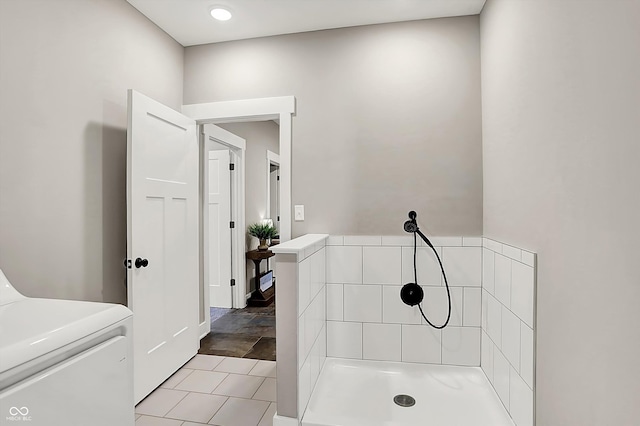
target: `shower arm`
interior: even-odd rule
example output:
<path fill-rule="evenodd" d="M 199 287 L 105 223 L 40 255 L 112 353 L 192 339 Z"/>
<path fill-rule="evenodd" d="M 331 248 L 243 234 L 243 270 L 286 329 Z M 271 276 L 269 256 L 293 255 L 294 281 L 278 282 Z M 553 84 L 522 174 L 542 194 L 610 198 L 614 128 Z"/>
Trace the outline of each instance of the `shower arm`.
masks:
<path fill-rule="evenodd" d="M 430 241 L 420 230 L 416 225 L 416 228 L 415 233 L 417 233 L 426 244 L 433 249 L 434 249 L 434 247 Z"/>

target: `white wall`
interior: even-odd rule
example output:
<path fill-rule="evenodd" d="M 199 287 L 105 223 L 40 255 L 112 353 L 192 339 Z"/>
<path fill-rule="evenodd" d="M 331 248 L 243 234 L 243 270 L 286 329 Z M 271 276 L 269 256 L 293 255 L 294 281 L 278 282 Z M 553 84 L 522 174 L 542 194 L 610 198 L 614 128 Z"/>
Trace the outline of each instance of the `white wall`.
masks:
<path fill-rule="evenodd" d="M 481 14 L 484 186 L 484 235 L 531 249 L 538 253 L 537 382 L 537 425 L 545 426 L 636 425 L 640 416 L 640 362 L 640 308 L 640 274 L 637 266 L 640 256 L 638 212 L 640 208 L 640 166 L 640 77 L 640 2 L 621 0 L 604 1 L 550 0 L 525 1 L 489 0 Z"/>
<path fill-rule="evenodd" d="M 126 249 L 126 204 L 125 193 L 127 89 L 132 88 L 176 109 L 182 104 L 183 48 L 125 1 L 103 0 L 82 1 L 72 0 L 1 0 L 0 5 L 0 265 L 17 289 L 30 296 L 117 302 L 126 302 L 125 273 L 122 265 Z"/>
<path fill-rule="evenodd" d="M 482 198 L 479 29 L 477 16 L 331 30 L 190 47 L 185 50 L 185 70 L 184 91 L 186 104 L 249 98 L 289 95 L 297 96 L 297 113 L 293 120 L 292 173 L 292 204 L 305 204 L 305 222 L 293 222 L 293 237 L 311 232 L 352 233 L 366 235 L 397 234 L 408 211 L 413 209 L 422 214 L 424 230 L 437 235 L 480 235 L 482 231 Z"/>

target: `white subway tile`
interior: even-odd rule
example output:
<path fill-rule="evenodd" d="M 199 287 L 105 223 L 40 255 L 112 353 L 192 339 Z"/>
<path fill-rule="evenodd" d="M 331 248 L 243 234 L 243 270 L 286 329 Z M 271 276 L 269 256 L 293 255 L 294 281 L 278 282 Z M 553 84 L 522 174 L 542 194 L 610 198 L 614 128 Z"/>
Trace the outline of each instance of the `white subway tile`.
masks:
<path fill-rule="evenodd" d="M 315 313 L 316 325 L 316 330 L 315 332 L 316 336 L 320 333 L 321 329 L 325 326 L 326 322 L 326 286 L 323 286 L 321 290 L 316 297 L 316 308 L 314 309 Z"/>
<path fill-rule="evenodd" d="M 317 252 L 318 248 L 316 244 L 315 244 L 308 247 L 303 250 L 303 255 L 305 259 L 310 257 L 315 253 Z"/>
<path fill-rule="evenodd" d="M 465 287 L 463 297 L 463 326 L 470 326 L 481 327 L 481 311 L 482 307 L 481 296 L 481 289 L 479 288 Z"/>
<path fill-rule="evenodd" d="M 502 322 L 501 316 L 502 314 L 502 305 L 491 295 L 487 294 L 488 309 L 487 310 L 487 333 L 498 347 L 501 347 L 501 338 L 502 330 L 501 332 Z"/>
<path fill-rule="evenodd" d="M 381 236 L 344 236 L 344 246 L 381 246 Z"/>
<path fill-rule="evenodd" d="M 487 325 L 488 303 L 488 292 L 484 290 L 482 292 L 482 315 L 481 328 L 486 331 L 487 329 Z"/>
<path fill-rule="evenodd" d="M 319 376 L 320 370 L 321 369 L 319 353 L 319 339 L 317 339 L 312 348 L 311 352 L 309 356 L 310 366 L 311 389 L 313 389 Z"/>
<path fill-rule="evenodd" d="M 378 324 L 368 323 L 363 325 L 363 359 L 387 361 L 401 361 L 401 324 Z"/>
<path fill-rule="evenodd" d="M 310 259 L 306 259 L 298 264 L 298 315 L 301 315 L 306 309 L 310 301 L 311 284 L 310 283 Z"/>
<path fill-rule="evenodd" d="M 429 239 L 435 247 L 461 247 L 463 244 L 463 240 L 461 236 L 459 237 L 429 237 Z"/>
<path fill-rule="evenodd" d="M 400 292 L 401 288 L 397 286 L 383 286 L 382 292 L 383 298 L 383 323 L 408 324 L 421 324 L 421 316 L 417 307 L 411 307 L 403 303 L 400 297 Z"/>
<path fill-rule="evenodd" d="M 363 283 L 368 284 L 388 284 L 401 285 L 401 247 L 363 247 Z"/>
<path fill-rule="evenodd" d="M 432 363 L 441 364 L 441 330 L 437 330 L 429 326 L 419 325 L 402 325 L 402 362 Z"/>
<path fill-rule="evenodd" d="M 311 373 L 310 362 L 308 359 L 303 365 L 299 373 L 298 380 L 298 413 L 304 413 L 310 398 L 311 394 Z"/>
<path fill-rule="evenodd" d="M 457 286 L 481 286 L 482 274 L 482 255 L 481 248 L 477 247 L 443 247 L 443 263 L 447 276 L 450 285 Z"/>
<path fill-rule="evenodd" d="M 502 311 L 502 339 L 501 348 L 503 353 L 517 371 L 519 371 L 520 357 L 520 326 L 521 322 L 519 318 L 514 315 L 510 310 L 503 306 Z"/>
<path fill-rule="evenodd" d="M 327 321 L 327 356 L 332 357 L 347 358 L 362 359 L 362 323 Z"/>
<path fill-rule="evenodd" d="M 517 373 L 514 369 L 510 369 L 510 394 L 509 411 L 517 426 L 533 426 L 533 392 Z"/>
<path fill-rule="evenodd" d="M 534 327 L 533 319 L 534 305 L 534 272 L 533 268 L 518 262 L 513 262 L 512 266 L 511 287 L 511 308 L 515 314 L 519 316 L 524 322 L 532 328 Z"/>
<path fill-rule="evenodd" d="M 306 324 L 305 317 L 305 313 L 299 317 L 298 324 L 298 369 L 301 369 L 305 359 L 306 359 L 305 346 L 305 338 L 306 334 L 305 325 Z"/>
<path fill-rule="evenodd" d="M 327 266 L 326 270 L 328 283 L 342 283 L 357 284 L 362 283 L 362 270 L 363 266 L 362 257 L 362 247 L 334 246 L 329 246 L 327 249 Z"/>
<path fill-rule="evenodd" d="M 413 237 L 409 235 L 402 236 L 381 236 L 381 246 L 413 246 Z"/>
<path fill-rule="evenodd" d="M 326 319 L 328 320 L 343 321 L 343 284 L 327 284 L 327 306 Z"/>
<path fill-rule="evenodd" d="M 463 237 L 463 246 L 483 247 L 482 246 L 482 237 Z"/>
<path fill-rule="evenodd" d="M 512 260 L 502 255 L 496 254 L 495 257 L 495 297 L 503 304 L 510 308 L 511 275 L 511 268 Z"/>
<path fill-rule="evenodd" d="M 342 236 L 335 235 L 331 235 L 327 238 L 326 242 L 326 246 L 339 246 L 344 245 L 344 237 Z"/>
<path fill-rule="evenodd" d="M 310 283 L 311 285 L 310 290 L 311 299 L 315 296 L 326 283 L 326 250 L 324 247 L 314 253 L 309 259 L 310 263 Z"/>
<path fill-rule="evenodd" d="M 344 285 L 344 321 L 371 322 L 382 322 L 382 286 L 376 285 Z"/>
<path fill-rule="evenodd" d="M 530 252 L 523 250 L 522 251 L 522 262 L 529 266 L 534 267 L 535 267 L 535 257 L 536 257 L 535 253 Z"/>
<path fill-rule="evenodd" d="M 533 330 L 521 321 L 521 338 L 520 361 L 520 375 L 529 386 L 533 390 L 534 376 L 534 361 L 535 357 L 534 348 L 534 335 Z"/>
<path fill-rule="evenodd" d="M 497 253 L 502 253 L 502 244 L 494 240 L 487 238 L 483 238 L 483 247 L 484 247 Z"/>
<path fill-rule="evenodd" d="M 481 366 L 487 377 L 490 382 L 493 383 L 493 358 L 494 346 L 495 346 L 489 337 L 486 332 L 482 331 L 481 336 Z"/>
<path fill-rule="evenodd" d="M 314 313 L 312 307 L 314 306 L 310 304 L 310 308 L 305 312 L 304 320 L 305 322 L 304 329 L 304 350 L 303 354 L 305 361 L 309 356 L 309 354 L 316 339 L 316 325 L 315 327 L 316 320 L 314 317 Z"/>
<path fill-rule="evenodd" d="M 494 379 L 493 384 L 496 392 L 507 409 L 509 411 L 509 393 L 510 365 L 499 349 L 495 348 L 494 353 Z"/>
<path fill-rule="evenodd" d="M 502 254 L 514 260 L 520 261 L 521 259 L 521 249 L 505 244 L 503 246 Z"/>
<path fill-rule="evenodd" d="M 442 325 L 446 321 L 448 313 L 448 301 L 447 292 L 445 287 L 423 287 L 424 293 L 422 308 L 425 314 L 431 323 L 438 326 Z M 451 315 L 449 323 L 450 326 L 462 326 L 463 288 L 457 287 L 450 287 L 451 302 L 452 304 L 451 311 Z M 423 324 L 427 323 L 423 318 Z"/>
<path fill-rule="evenodd" d="M 442 363 L 451 365 L 480 366 L 480 349 L 481 329 L 473 327 L 446 327 L 442 332 Z"/>
<path fill-rule="evenodd" d="M 321 358 L 321 363 L 323 364 L 325 359 L 327 356 L 327 328 L 326 323 L 325 323 L 322 328 L 318 339 L 319 343 L 319 354 Z"/>
<path fill-rule="evenodd" d="M 486 289 L 490 293 L 495 296 L 495 277 L 494 260 L 495 256 L 494 252 L 488 249 L 483 249 L 483 270 L 482 277 L 483 275 L 482 287 Z"/>
<path fill-rule="evenodd" d="M 419 285 L 431 285 L 442 286 L 442 276 L 440 267 L 435 254 L 431 248 L 427 247 L 418 247 L 416 253 L 416 258 L 418 281 Z M 414 266 L 413 247 L 402 247 L 402 276 L 401 283 L 404 284 L 415 281 L 414 270 Z M 438 253 L 442 258 L 442 249 L 435 247 Z"/>

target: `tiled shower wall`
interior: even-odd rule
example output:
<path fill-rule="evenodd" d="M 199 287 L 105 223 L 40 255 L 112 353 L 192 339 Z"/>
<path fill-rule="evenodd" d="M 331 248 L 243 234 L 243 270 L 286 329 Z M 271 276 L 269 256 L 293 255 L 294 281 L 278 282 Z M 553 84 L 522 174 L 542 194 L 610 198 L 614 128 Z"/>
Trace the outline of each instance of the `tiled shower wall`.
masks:
<path fill-rule="evenodd" d="M 413 269 L 413 236 L 330 236 L 327 240 L 327 312 L 327 356 L 360 359 L 476 366 L 480 365 L 482 255 L 482 237 L 435 237 L 431 239 L 443 262 L 451 290 L 452 314 L 449 325 L 443 330 L 436 330 L 426 324 L 417 307 L 408 307 L 400 300 L 400 289 L 405 283 L 414 282 Z M 447 295 L 437 260 L 431 249 L 418 239 L 418 281 L 425 293 L 423 309 L 431 322 L 439 325 L 445 321 L 447 313 Z"/>
<path fill-rule="evenodd" d="M 311 392 L 317 380 L 326 357 L 326 323 L 325 312 L 326 288 L 325 273 L 326 269 L 324 241 L 306 250 L 308 256 L 299 263 L 298 271 L 299 275 L 298 308 L 298 367 L 299 371 L 298 386 L 298 412 L 301 419 L 311 396 Z"/>
<path fill-rule="evenodd" d="M 534 422 L 535 350 L 535 279 L 536 257 L 534 253 L 484 238 L 483 243 L 482 326 L 482 343 L 481 366 L 517 426 L 533 426 Z"/>

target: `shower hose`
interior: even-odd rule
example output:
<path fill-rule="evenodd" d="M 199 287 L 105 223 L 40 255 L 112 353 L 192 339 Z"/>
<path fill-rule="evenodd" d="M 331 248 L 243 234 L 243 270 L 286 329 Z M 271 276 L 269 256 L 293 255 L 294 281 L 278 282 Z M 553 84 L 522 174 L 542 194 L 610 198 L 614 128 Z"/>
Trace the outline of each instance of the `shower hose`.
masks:
<path fill-rule="evenodd" d="M 446 320 L 443 324 L 439 326 L 434 324 L 428 319 L 423 310 L 420 303 L 418 303 L 418 307 L 422 316 L 430 326 L 436 329 L 442 329 L 446 327 L 450 320 L 452 307 L 450 291 L 445 271 L 441 260 L 437 251 L 427 237 L 420 233 L 423 240 L 434 252 L 438 261 L 442 275 L 443 276 L 447 293 L 448 305 L 448 312 Z M 413 262 L 414 275 L 415 283 L 418 284 L 417 273 L 417 235 L 419 231 L 417 228 L 413 233 L 414 239 Z"/>

